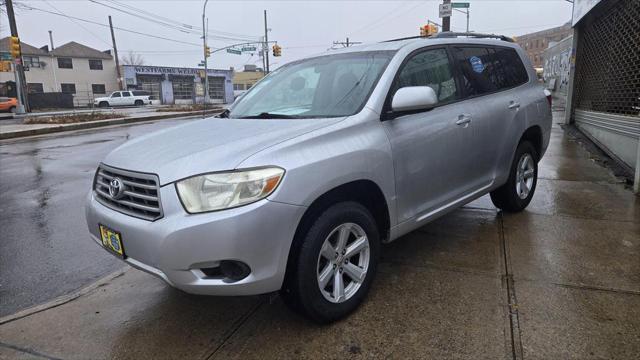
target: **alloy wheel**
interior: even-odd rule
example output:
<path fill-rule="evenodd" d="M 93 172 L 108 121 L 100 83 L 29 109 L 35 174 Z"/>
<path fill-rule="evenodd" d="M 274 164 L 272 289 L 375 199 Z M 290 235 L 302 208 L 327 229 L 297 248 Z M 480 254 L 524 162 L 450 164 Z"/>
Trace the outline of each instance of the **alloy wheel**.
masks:
<path fill-rule="evenodd" d="M 531 191 L 533 186 L 534 179 L 535 173 L 535 166 L 533 158 L 530 153 L 524 153 L 521 157 L 519 161 L 517 166 L 516 179 L 516 192 L 521 199 L 526 199 Z"/>
<path fill-rule="evenodd" d="M 322 294 L 327 301 L 334 303 L 341 303 L 348 300 L 356 294 L 364 281 L 366 277 L 370 261 L 370 250 L 368 237 L 362 227 L 354 223 L 345 223 L 336 227 L 325 239 L 319 254 L 317 264 L 317 282 Z"/>

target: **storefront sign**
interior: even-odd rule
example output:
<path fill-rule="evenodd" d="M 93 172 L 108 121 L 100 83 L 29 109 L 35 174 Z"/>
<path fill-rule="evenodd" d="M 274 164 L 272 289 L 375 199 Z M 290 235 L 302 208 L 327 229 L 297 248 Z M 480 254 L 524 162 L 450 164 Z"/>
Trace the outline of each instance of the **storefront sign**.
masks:
<path fill-rule="evenodd" d="M 154 66 L 135 66 L 134 68 L 136 74 L 161 74 L 184 75 L 199 75 L 199 72 L 203 69 L 191 68 L 163 67 Z M 219 73 L 214 69 L 208 69 L 207 73 L 210 74 Z"/>

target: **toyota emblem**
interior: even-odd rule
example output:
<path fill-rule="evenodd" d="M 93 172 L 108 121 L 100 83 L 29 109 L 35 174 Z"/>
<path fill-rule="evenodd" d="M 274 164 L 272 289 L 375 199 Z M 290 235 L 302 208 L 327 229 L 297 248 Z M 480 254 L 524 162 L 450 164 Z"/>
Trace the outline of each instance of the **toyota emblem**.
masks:
<path fill-rule="evenodd" d="M 108 187 L 109 193 L 112 199 L 117 200 L 122 197 L 124 190 L 124 185 L 121 179 L 116 177 L 114 177 L 110 182 Z"/>

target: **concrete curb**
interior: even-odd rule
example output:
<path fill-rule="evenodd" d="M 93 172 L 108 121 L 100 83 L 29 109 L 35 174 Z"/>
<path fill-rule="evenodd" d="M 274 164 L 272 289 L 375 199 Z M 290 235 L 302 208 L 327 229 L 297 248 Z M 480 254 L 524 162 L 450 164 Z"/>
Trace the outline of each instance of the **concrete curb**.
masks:
<path fill-rule="evenodd" d="M 42 304 L 31 307 L 10 315 L 0 318 L 0 325 L 1 325 L 38 313 L 70 302 L 82 296 L 87 294 L 100 287 L 105 285 L 117 277 L 121 276 L 132 268 L 129 266 L 125 266 L 125 267 L 99 279 L 93 283 L 82 288 L 72 293 L 61 296 L 55 299 Z"/>
<path fill-rule="evenodd" d="M 10 139 L 61 132 L 102 127 L 106 126 L 128 124 L 147 121 L 168 119 L 202 115 L 202 111 L 194 111 L 192 112 L 175 112 L 171 114 L 155 115 L 139 117 L 127 117 L 104 120 L 67 124 L 62 124 L 55 126 L 33 129 L 29 129 L 0 133 L 0 140 Z M 220 112 L 211 112 L 206 114 L 212 116 Z"/>

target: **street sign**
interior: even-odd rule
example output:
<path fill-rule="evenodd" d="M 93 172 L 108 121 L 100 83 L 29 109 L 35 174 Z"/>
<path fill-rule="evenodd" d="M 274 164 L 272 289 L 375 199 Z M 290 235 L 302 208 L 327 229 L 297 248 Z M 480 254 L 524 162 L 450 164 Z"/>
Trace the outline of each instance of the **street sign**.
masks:
<path fill-rule="evenodd" d="M 452 4 L 452 8 L 468 8 L 470 7 L 470 3 L 462 2 L 453 2 L 455 3 L 450 3 Z"/>
<path fill-rule="evenodd" d="M 242 51 L 237 49 L 232 49 L 230 48 L 225 50 L 227 51 L 225 52 L 233 54 L 240 55 L 242 54 Z"/>
<path fill-rule="evenodd" d="M 254 46 L 250 46 L 248 47 L 242 47 L 241 51 L 245 52 L 256 51 L 256 47 Z"/>
<path fill-rule="evenodd" d="M 451 17 L 452 15 L 452 4 L 450 3 L 446 3 L 448 4 L 440 4 L 439 7 L 439 17 L 442 18 L 447 17 Z"/>
<path fill-rule="evenodd" d="M 8 61 L 12 60 L 12 57 L 10 52 L 7 52 L 4 51 L 0 52 L 0 61 Z"/>
<path fill-rule="evenodd" d="M 200 62 L 200 63 L 196 65 L 199 67 L 204 67 L 205 66 L 204 62 Z"/>

